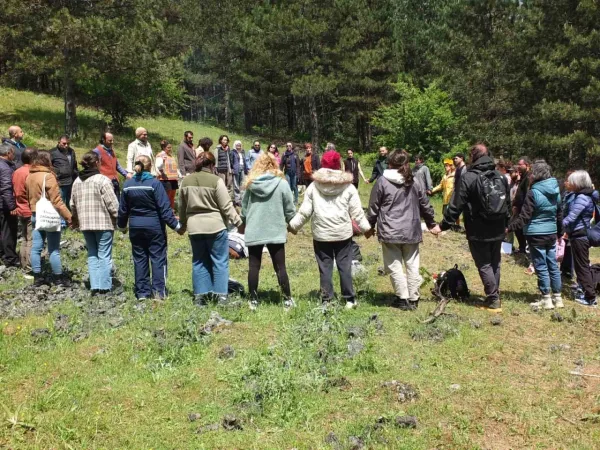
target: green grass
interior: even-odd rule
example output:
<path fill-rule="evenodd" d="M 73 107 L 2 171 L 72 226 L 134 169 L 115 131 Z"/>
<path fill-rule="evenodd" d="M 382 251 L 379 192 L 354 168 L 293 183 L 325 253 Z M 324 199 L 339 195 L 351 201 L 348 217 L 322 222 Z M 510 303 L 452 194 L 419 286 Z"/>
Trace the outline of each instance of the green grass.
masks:
<path fill-rule="evenodd" d="M 418 312 L 407 313 L 388 307 L 391 294 L 390 279 L 376 275 L 381 262 L 381 249 L 375 240 L 358 239 L 368 274 L 356 282 L 360 306 L 355 312 L 336 309 L 326 316 L 317 310 L 318 271 L 313 255 L 309 227 L 290 237 L 287 247 L 288 270 L 298 309 L 286 314 L 278 302 L 277 284 L 268 255 L 264 256 L 260 285 L 266 299 L 255 314 L 245 307 L 196 309 L 191 303 L 191 259 L 188 238 L 169 233 L 169 299 L 138 312 L 132 295 L 133 271 L 128 238 L 116 237 L 115 260 L 129 296 L 122 310 L 124 326 L 112 328 L 109 317 L 93 316 L 69 301 L 46 315 L 0 321 L 0 446 L 11 448 L 351 448 L 350 437 L 359 435 L 368 448 L 597 448 L 600 437 L 597 421 L 600 408 L 600 381 L 568 375 L 580 364 L 584 373 L 600 374 L 599 313 L 567 303 L 564 322 L 551 322 L 549 313 L 533 313 L 527 304 L 536 294 L 536 279 L 523 274 L 524 268 L 507 257 L 502 260 L 503 323 L 499 326 L 490 325 L 491 315 L 464 304 L 450 303 L 448 313 L 431 326 L 420 323 L 436 305 L 428 297 L 429 283 L 421 288 L 424 299 Z M 34 144 L 52 143 L 55 130 L 47 124 L 62 117 L 59 100 L 2 90 L 0 127 L 17 118 Z M 421 265 L 432 274 L 457 263 L 462 265 L 472 291 L 479 296 L 483 291 L 463 236 L 450 233 L 437 239 L 427 235 L 421 248 Z M 164 136 L 179 135 L 189 124 L 161 119 L 142 121 L 152 132 Z M 420 393 L 416 401 L 400 403 L 392 391 L 380 385 L 390 379 L 410 384 Z M 379 417 L 392 418 L 399 415 L 416 415 L 420 423 L 416 430 L 374 426 Z M 218 332 L 205 336 L 200 329 L 213 309 L 234 323 Z M 197 432 L 200 428 L 220 422 L 225 415 L 236 415 L 244 429 Z M 354 357 L 348 356 L 349 328 L 360 331 L 363 350 Z M 231 262 L 231 276 L 246 283 L 247 260 Z M 56 313 L 68 314 L 72 329 L 67 334 L 53 329 Z M 84 254 L 75 260 L 62 253 L 64 264 L 76 272 L 86 273 Z M 91 111 L 81 111 L 82 125 L 94 127 L 98 117 Z M 32 329 L 49 328 L 53 335 L 46 339 L 33 339 Z M 237 353 L 233 359 L 218 358 L 224 345 L 232 345 Z M 5 291 L 26 283 L 20 276 L 0 286 Z M 91 145 L 96 133 L 91 133 L 75 143 L 83 149 Z M 90 331 L 89 338 L 74 343 L 71 336 L 83 330 Z M 329 432 L 336 434 L 339 445 L 325 443 Z M 380 331 L 370 319 L 375 313 L 384 325 Z M 361 198 L 366 205 L 369 186 L 361 185 Z M 571 348 L 557 351 L 550 346 L 568 344 Z M 190 126 L 198 136 L 208 128 Z M 188 419 L 190 412 L 201 416 L 192 423 Z M 76 233 L 69 232 L 68 239 L 81 239 Z M 206 132 L 213 138 L 221 131 Z M 438 214 L 442 206 L 434 200 Z"/>

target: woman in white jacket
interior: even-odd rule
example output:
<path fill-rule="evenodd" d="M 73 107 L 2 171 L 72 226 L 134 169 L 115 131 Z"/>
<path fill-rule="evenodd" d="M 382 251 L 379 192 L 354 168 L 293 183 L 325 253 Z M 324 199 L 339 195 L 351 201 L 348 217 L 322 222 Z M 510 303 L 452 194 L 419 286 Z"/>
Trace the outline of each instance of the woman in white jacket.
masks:
<path fill-rule="evenodd" d="M 364 214 L 358 193 L 352 183 L 353 179 L 352 174 L 341 171 L 341 156 L 334 150 L 325 152 L 322 158 L 321 168 L 313 174 L 313 183 L 307 188 L 302 205 L 293 219 L 288 223 L 292 232 L 297 232 L 312 216 L 312 223 L 313 245 L 320 274 L 321 297 L 324 305 L 333 299 L 334 293 L 332 280 L 333 272 L 333 260 L 335 259 L 340 278 L 342 296 L 346 302 L 346 309 L 356 308 L 355 294 L 352 283 L 351 268 L 352 253 L 351 249 L 352 233 L 352 220 L 356 221 L 362 233 L 369 231 L 371 227 Z"/>

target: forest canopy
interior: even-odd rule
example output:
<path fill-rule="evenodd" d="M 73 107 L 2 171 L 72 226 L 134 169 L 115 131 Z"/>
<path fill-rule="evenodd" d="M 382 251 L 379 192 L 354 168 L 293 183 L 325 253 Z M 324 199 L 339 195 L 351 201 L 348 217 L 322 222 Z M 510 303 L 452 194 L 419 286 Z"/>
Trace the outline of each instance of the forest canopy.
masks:
<path fill-rule="evenodd" d="M 495 155 L 515 159 L 522 155 L 547 157 L 558 171 L 574 167 L 600 168 L 598 145 L 600 105 L 600 6 L 598 0 L 496 0 L 202 0 L 39 0 L 32 2 L 4 0 L 0 37 L 0 82 L 9 86 L 54 94 L 65 98 L 65 128 L 74 135 L 77 131 L 76 105 L 83 104 L 102 109 L 110 126 L 123 128 L 130 117 L 162 114 L 215 124 L 252 133 L 311 141 L 317 146 L 330 139 L 364 151 L 373 151 L 382 143 L 409 149 L 434 159 L 474 141 L 486 141 Z"/>

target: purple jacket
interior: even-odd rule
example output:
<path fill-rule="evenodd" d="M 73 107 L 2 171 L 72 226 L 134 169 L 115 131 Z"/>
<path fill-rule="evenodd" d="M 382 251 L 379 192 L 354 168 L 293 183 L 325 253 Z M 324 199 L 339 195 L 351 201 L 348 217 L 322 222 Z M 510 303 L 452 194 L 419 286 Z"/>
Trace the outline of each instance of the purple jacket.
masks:
<path fill-rule="evenodd" d="M 565 216 L 563 220 L 563 226 L 569 235 L 576 231 L 589 228 L 594 212 L 594 202 L 598 202 L 600 198 L 599 192 L 591 189 L 585 189 L 575 195 L 575 199 L 566 204 Z"/>

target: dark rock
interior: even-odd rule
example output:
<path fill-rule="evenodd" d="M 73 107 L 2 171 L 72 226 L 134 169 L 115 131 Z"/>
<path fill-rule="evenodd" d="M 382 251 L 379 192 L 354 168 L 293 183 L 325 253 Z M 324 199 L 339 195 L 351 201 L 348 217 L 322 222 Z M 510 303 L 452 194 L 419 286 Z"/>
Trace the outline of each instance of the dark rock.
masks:
<path fill-rule="evenodd" d="M 333 444 L 337 444 L 339 443 L 339 439 L 338 438 L 335 434 L 334 432 L 329 432 L 331 433 L 328 433 L 324 440 L 326 444 L 332 445 Z"/>
<path fill-rule="evenodd" d="M 366 447 L 364 441 L 361 437 L 357 436 L 350 436 L 349 439 L 349 448 L 352 450 L 361 450 Z"/>
<path fill-rule="evenodd" d="M 64 314 L 57 314 L 56 319 L 55 317 L 54 327 L 55 331 L 60 333 L 64 333 L 68 332 L 70 327 L 69 324 L 69 316 Z"/>
<path fill-rule="evenodd" d="M 51 337 L 51 333 L 49 329 L 45 328 L 39 328 L 31 331 L 31 337 L 33 337 L 35 341 L 40 341 Z"/>
<path fill-rule="evenodd" d="M 365 344 L 359 339 L 351 339 L 348 343 L 347 347 L 348 351 L 348 355 L 351 359 L 357 355 L 363 351 L 365 347 Z"/>
<path fill-rule="evenodd" d="M 125 322 L 124 318 L 119 316 L 115 316 L 117 317 L 113 317 L 108 320 L 108 324 L 113 328 L 118 328 L 122 326 Z"/>
<path fill-rule="evenodd" d="M 551 321 L 559 322 L 563 322 L 564 320 L 564 318 L 561 313 L 557 311 L 553 311 L 550 317 Z"/>
<path fill-rule="evenodd" d="M 409 384 L 402 383 L 396 380 L 391 381 L 382 383 L 382 387 L 388 388 L 397 393 L 397 398 L 400 403 L 411 402 L 416 400 L 419 398 L 419 394 L 416 388 Z"/>
<path fill-rule="evenodd" d="M 325 383 L 326 387 L 336 388 L 340 388 L 342 390 L 348 389 L 351 387 L 351 383 L 349 381 L 346 377 L 342 376 L 343 377 L 339 377 L 330 379 Z"/>
<path fill-rule="evenodd" d="M 379 318 L 377 314 L 373 314 L 369 319 L 369 323 L 372 324 L 377 331 L 383 331 L 383 322 Z"/>
<path fill-rule="evenodd" d="M 235 357 L 235 350 L 232 346 L 228 345 L 226 345 L 219 351 L 218 355 L 219 359 L 231 359 Z"/>
<path fill-rule="evenodd" d="M 202 416 L 198 413 L 191 413 L 189 414 L 188 415 L 188 419 L 190 422 L 194 422 L 200 419 L 201 417 Z"/>
<path fill-rule="evenodd" d="M 240 430 L 244 430 L 240 420 L 236 417 L 232 415 L 227 415 L 223 417 L 222 424 L 223 428 L 228 431 Z"/>
<path fill-rule="evenodd" d="M 208 432 L 214 431 L 218 431 L 220 429 L 221 425 L 220 423 L 212 423 L 214 424 L 210 424 L 202 426 L 197 429 L 196 433 L 201 434 Z"/>
<path fill-rule="evenodd" d="M 418 419 L 414 416 L 399 416 L 395 418 L 394 422 L 395 426 L 402 428 L 416 428 L 418 424 Z"/>
<path fill-rule="evenodd" d="M 482 324 L 481 321 L 473 319 L 470 320 L 470 324 L 473 328 L 477 329 L 481 328 Z"/>
<path fill-rule="evenodd" d="M 490 320 L 490 324 L 494 326 L 498 326 L 502 325 L 503 321 L 501 317 L 497 316 L 495 316 Z"/>
<path fill-rule="evenodd" d="M 221 328 L 227 327 L 232 325 L 232 321 L 225 319 L 220 316 L 218 312 L 212 311 L 208 320 L 202 327 L 200 331 L 203 334 L 209 334 L 220 331 Z"/>
<path fill-rule="evenodd" d="M 549 347 L 550 352 L 553 353 L 559 352 L 568 351 L 572 348 L 571 347 L 569 344 L 554 344 Z"/>
<path fill-rule="evenodd" d="M 89 333 L 84 331 L 76 334 L 72 337 L 72 342 L 76 343 L 81 341 L 85 339 L 89 336 Z"/>
<path fill-rule="evenodd" d="M 365 330 L 361 327 L 357 326 L 353 326 L 348 328 L 347 333 L 348 333 L 348 337 L 353 338 L 361 338 L 365 336 Z"/>

